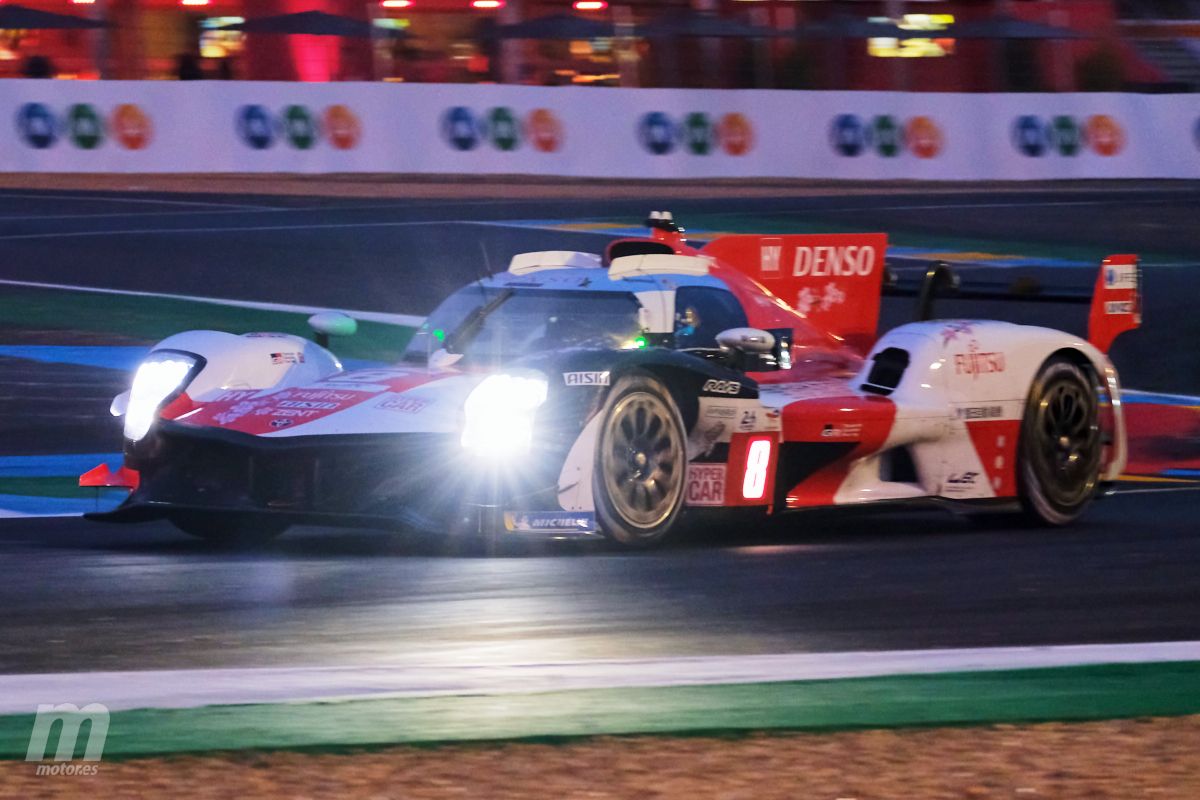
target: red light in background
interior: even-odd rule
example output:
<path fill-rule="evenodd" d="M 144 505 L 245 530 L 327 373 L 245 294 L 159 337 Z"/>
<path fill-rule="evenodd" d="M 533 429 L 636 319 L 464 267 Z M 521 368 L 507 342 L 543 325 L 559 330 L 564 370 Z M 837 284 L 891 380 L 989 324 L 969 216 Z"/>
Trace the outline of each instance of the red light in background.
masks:
<path fill-rule="evenodd" d="M 471 4 L 473 8 L 478 9 L 490 10 L 503 8 L 505 4 L 505 0 L 472 0 Z"/>
<path fill-rule="evenodd" d="M 72 4 L 79 5 L 89 5 L 94 4 L 97 0 L 71 0 Z"/>
<path fill-rule="evenodd" d="M 608 8 L 608 2 L 605 0 L 575 0 L 573 7 L 576 11 L 602 11 Z"/>
<path fill-rule="evenodd" d="M 189 6 L 193 7 L 198 6 L 206 6 L 210 4 L 211 0 L 180 0 L 180 4 L 183 6 Z"/>
<path fill-rule="evenodd" d="M 410 8 L 413 4 L 413 0 L 381 0 L 380 7 L 387 8 Z"/>

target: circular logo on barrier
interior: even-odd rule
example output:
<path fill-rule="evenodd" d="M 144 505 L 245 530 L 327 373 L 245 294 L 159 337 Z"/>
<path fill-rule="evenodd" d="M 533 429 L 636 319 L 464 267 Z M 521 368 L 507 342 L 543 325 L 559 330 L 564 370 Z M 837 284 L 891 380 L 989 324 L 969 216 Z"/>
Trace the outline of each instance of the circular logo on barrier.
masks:
<path fill-rule="evenodd" d="M 531 112 L 528 118 L 526 128 L 526 136 L 532 141 L 533 145 L 538 151 L 548 153 L 557 151 L 561 148 L 564 136 L 562 125 L 554 113 L 548 109 L 540 108 Z"/>
<path fill-rule="evenodd" d="M 46 149 L 52 147 L 58 139 L 59 128 L 55 115 L 42 103 L 25 103 L 17 112 L 16 121 L 19 134 L 26 144 L 37 149 Z"/>
<path fill-rule="evenodd" d="M 362 128 L 359 119 L 346 105 L 336 104 L 326 108 L 324 115 L 324 124 L 326 136 L 334 148 L 342 150 L 354 149 L 362 137 Z"/>
<path fill-rule="evenodd" d="M 316 121 L 307 107 L 300 105 L 289 105 L 284 109 L 282 117 L 285 135 L 289 144 L 296 149 L 305 150 L 312 148 L 316 143 L 319 137 L 319 132 Z"/>
<path fill-rule="evenodd" d="M 1075 118 L 1069 115 L 1057 115 L 1050 121 L 1050 138 L 1054 147 L 1060 155 L 1071 157 L 1078 155 L 1083 146 L 1083 135 Z"/>
<path fill-rule="evenodd" d="M 944 142 L 943 135 L 939 127 L 932 118 L 924 116 L 917 116 L 910 119 L 905 127 L 904 140 L 909 151 L 919 158 L 930 159 L 939 155 L 942 150 Z"/>
<path fill-rule="evenodd" d="M 858 116 L 851 114 L 841 114 L 834 118 L 830 127 L 829 138 L 832 148 L 842 156 L 855 157 L 862 153 L 866 145 L 866 138 L 865 129 L 862 122 Z"/>
<path fill-rule="evenodd" d="M 443 116 L 441 127 L 443 136 L 447 143 L 456 149 L 462 151 L 471 151 L 478 145 L 482 134 L 481 125 L 469 108 L 458 106 L 447 110 Z"/>
<path fill-rule="evenodd" d="M 67 129 L 71 140 L 77 147 L 87 150 L 94 149 L 102 143 L 104 138 L 104 126 L 100 116 L 92 104 L 73 104 L 67 111 Z"/>
<path fill-rule="evenodd" d="M 1110 116 L 1101 114 L 1089 117 L 1085 125 L 1086 139 L 1091 148 L 1099 155 L 1108 157 L 1118 155 L 1125 147 L 1125 135 L 1123 129 L 1117 121 Z"/>
<path fill-rule="evenodd" d="M 718 140 L 726 153 L 733 156 L 742 156 L 752 150 L 755 142 L 753 125 L 745 115 L 736 112 L 725 114 L 720 120 L 717 127 Z"/>
<path fill-rule="evenodd" d="M 509 107 L 494 107 L 487 114 L 487 130 L 488 136 L 493 146 L 502 151 L 509 152 L 518 148 L 521 142 L 520 127 L 515 116 Z"/>
<path fill-rule="evenodd" d="M 661 112 L 651 112 L 644 115 L 639 122 L 638 131 L 639 139 L 645 149 L 655 155 L 665 155 L 671 153 L 677 145 L 680 135 L 675 123 L 669 116 Z"/>
<path fill-rule="evenodd" d="M 701 112 L 688 113 L 684 119 L 683 128 L 684 139 L 688 150 L 695 155 L 709 155 L 716 144 L 716 133 L 708 114 Z"/>
<path fill-rule="evenodd" d="M 902 134 L 901 129 L 894 117 L 890 115 L 880 115 L 873 118 L 870 134 L 871 143 L 878 154 L 884 157 L 896 157 L 902 150 Z"/>
<path fill-rule="evenodd" d="M 1034 157 L 1040 157 L 1044 155 L 1049 144 L 1049 136 L 1039 117 L 1032 115 L 1024 115 L 1016 118 L 1012 130 L 1012 140 L 1014 148 L 1025 156 Z"/>
<path fill-rule="evenodd" d="M 131 150 L 141 150 L 148 146 L 153 136 L 153 127 L 150 117 L 138 106 L 134 104 L 121 104 L 115 107 L 110 117 L 110 127 L 117 141 L 124 147 Z"/>
<path fill-rule="evenodd" d="M 246 145 L 254 149 L 261 150 L 269 148 L 274 144 L 276 133 L 275 123 L 271 114 L 267 109 L 260 105 L 246 105 L 239 109 L 236 119 L 236 127 L 238 135 Z"/>

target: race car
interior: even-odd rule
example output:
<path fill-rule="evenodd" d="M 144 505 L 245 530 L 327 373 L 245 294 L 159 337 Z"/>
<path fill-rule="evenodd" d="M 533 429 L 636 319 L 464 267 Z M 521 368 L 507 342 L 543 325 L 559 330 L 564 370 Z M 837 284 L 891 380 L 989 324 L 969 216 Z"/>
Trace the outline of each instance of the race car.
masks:
<path fill-rule="evenodd" d="M 327 346 L 329 334 L 350 333 L 355 321 L 332 313 L 312 318 L 320 343 L 285 334 L 190 331 L 160 341 L 138 366 L 130 390 L 114 399 L 111 413 L 124 417 L 124 467 L 113 473 L 104 464 L 81 477 L 81 485 L 125 485 L 132 493 L 115 511 L 88 515 L 97 521 L 132 522 L 166 518 L 187 533 L 224 541 L 263 541 L 296 524 L 415 528 L 445 535 L 605 537 L 625 547 L 649 547 L 715 522 L 753 525 L 752 519 L 812 508 L 934 502 L 973 512 L 1016 512 L 1039 524 L 1058 526 L 1076 520 L 1123 468 L 1127 450 L 1118 376 L 1106 353 L 1116 335 L 1140 325 L 1137 257 L 1118 254 L 1103 260 L 1092 296 L 1088 340 L 1061 331 L 986 320 L 922 320 L 897 327 L 876 340 L 887 244 L 886 234 L 729 235 L 695 249 L 668 213 L 654 212 L 646 236 L 612 241 L 602 253 L 555 251 L 517 254 L 505 272 L 482 277 L 449 296 L 420 326 L 395 366 L 347 371 Z"/>

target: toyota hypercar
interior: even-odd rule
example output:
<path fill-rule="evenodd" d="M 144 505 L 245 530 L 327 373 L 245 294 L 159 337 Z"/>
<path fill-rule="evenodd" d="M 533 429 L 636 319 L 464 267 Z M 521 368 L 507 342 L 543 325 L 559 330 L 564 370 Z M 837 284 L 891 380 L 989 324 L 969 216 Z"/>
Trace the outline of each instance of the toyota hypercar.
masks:
<path fill-rule="evenodd" d="M 328 314 L 313 318 L 321 343 L 286 334 L 191 331 L 164 339 L 140 362 L 128 391 L 114 400 L 111 412 L 124 417 L 124 467 L 113 473 L 104 465 L 82 477 L 82 485 L 125 485 L 131 494 L 117 510 L 88 516 L 116 523 L 166 519 L 190 534 L 221 540 L 263 540 L 295 524 L 415 528 L 447 535 L 605 537 L 628 547 L 650 547 L 716 519 L 737 520 L 814 508 L 935 502 L 972 512 L 1015 512 L 1045 526 L 1070 524 L 1121 471 L 1127 452 L 1118 376 L 1105 351 L 1117 335 L 1140 324 L 1136 256 L 1111 256 L 1101 265 L 1092 296 L 1088 339 L 1055 330 L 984 320 L 919 320 L 876 337 L 888 241 L 884 234 L 726 235 L 694 249 L 667 214 L 655 213 L 647 237 L 615 240 L 601 253 L 556 251 L 519 254 L 505 272 L 479 279 L 450 295 L 420 326 L 396 365 L 347 371 L 324 343 L 354 321 Z"/>

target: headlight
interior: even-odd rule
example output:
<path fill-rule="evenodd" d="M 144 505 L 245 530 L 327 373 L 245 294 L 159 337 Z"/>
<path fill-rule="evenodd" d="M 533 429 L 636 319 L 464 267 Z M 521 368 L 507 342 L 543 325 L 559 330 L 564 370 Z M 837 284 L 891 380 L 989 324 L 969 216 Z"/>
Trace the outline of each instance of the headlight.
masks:
<path fill-rule="evenodd" d="M 153 353 L 139 365 L 134 378 L 125 417 L 124 434 L 126 438 L 135 441 L 142 439 L 148 432 L 162 403 L 181 387 L 196 363 L 194 359 L 179 352 Z"/>
<path fill-rule="evenodd" d="M 527 453 L 531 447 L 535 411 L 546 401 L 548 382 L 543 376 L 490 375 L 472 391 L 465 402 L 465 422 L 461 439 L 463 447 L 489 459 Z"/>

